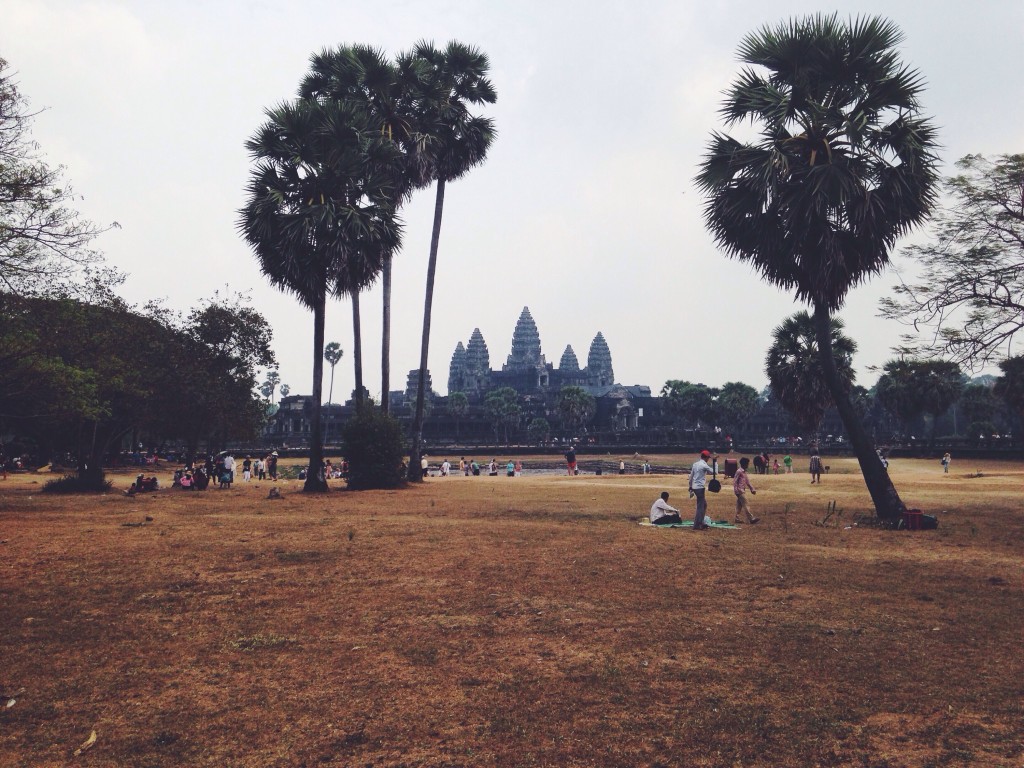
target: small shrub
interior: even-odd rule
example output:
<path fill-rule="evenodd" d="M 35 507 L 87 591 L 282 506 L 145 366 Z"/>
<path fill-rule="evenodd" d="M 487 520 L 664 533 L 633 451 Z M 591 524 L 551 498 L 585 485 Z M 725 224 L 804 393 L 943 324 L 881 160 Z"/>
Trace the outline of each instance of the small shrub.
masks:
<path fill-rule="evenodd" d="M 59 494 L 92 493 L 105 493 L 110 491 L 112 487 L 112 481 L 102 478 L 84 478 L 71 474 L 67 474 L 62 477 L 47 481 L 41 490 L 42 493 Z"/>
<path fill-rule="evenodd" d="M 348 487 L 355 490 L 393 488 L 403 485 L 405 480 L 402 464 L 405 452 L 401 426 L 396 419 L 367 405 L 345 424 L 342 435 L 345 458 L 348 462 Z"/>

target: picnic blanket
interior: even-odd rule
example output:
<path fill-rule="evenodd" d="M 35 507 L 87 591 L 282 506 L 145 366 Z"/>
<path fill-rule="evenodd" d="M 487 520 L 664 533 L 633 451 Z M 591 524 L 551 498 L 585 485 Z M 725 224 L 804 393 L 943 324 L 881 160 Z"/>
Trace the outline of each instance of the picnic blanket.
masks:
<path fill-rule="evenodd" d="M 693 520 L 685 520 L 680 523 L 675 523 L 664 525 L 655 525 L 645 518 L 640 521 L 638 525 L 659 528 L 693 528 Z M 740 527 L 724 520 L 718 521 L 707 519 L 705 521 L 710 528 L 735 529 L 741 528 Z"/>

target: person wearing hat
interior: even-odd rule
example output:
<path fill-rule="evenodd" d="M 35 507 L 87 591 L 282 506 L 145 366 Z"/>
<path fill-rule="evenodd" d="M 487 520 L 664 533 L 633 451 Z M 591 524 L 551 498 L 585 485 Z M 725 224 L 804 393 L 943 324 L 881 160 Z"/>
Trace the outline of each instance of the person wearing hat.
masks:
<path fill-rule="evenodd" d="M 278 452 L 273 451 L 268 458 L 266 463 L 267 465 L 267 471 L 272 481 L 277 481 Z"/>
<path fill-rule="evenodd" d="M 706 475 L 712 473 L 712 468 L 706 461 L 712 457 L 710 451 L 704 450 L 697 461 L 691 467 L 689 486 L 691 496 L 696 497 L 696 509 L 693 526 L 695 530 L 705 530 L 709 527 L 705 522 L 707 506 L 705 495 L 707 486 Z"/>

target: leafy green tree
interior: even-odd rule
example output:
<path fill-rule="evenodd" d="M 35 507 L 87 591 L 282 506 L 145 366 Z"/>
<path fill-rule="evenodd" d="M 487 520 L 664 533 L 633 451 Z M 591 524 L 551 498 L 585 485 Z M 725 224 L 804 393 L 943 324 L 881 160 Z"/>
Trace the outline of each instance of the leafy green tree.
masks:
<path fill-rule="evenodd" d="M 419 470 L 424 412 L 424 404 L 434 285 L 446 183 L 456 180 L 484 161 L 496 134 L 492 119 L 471 114 L 470 106 L 496 102 L 496 92 L 488 78 L 489 60 L 485 54 L 473 47 L 452 40 L 442 51 L 428 42 L 419 42 L 411 53 L 418 66 L 415 84 L 416 107 L 424 150 L 421 157 L 436 183 L 435 206 L 426 284 L 419 370 L 419 384 L 411 436 L 412 440 L 409 480 L 422 482 Z"/>
<path fill-rule="evenodd" d="M 716 405 L 716 410 L 720 426 L 731 434 L 735 433 L 740 427 L 745 422 L 759 410 L 760 404 L 760 396 L 756 389 L 746 384 L 739 382 L 728 382 L 719 389 Z"/>
<path fill-rule="evenodd" d="M 324 359 L 330 365 L 331 371 L 331 377 L 329 391 L 328 403 L 332 403 L 334 377 L 335 367 L 341 359 L 343 355 L 343 351 L 339 343 L 335 342 L 329 342 L 324 349 Z"/>
<path fill-rule="evenodd" d="M 522 408 L 518 401 L 518 394 L 512 387 L 503 387 L 489 392 L 484 404 L 489 419 L 495 432 L 496 438 L 503 434 L 505 443 L 509 444 L 509 432 L 518 428 L 522 413 Z"/>
<path fill-rule="evenodd" d="M 267 120 L 245 145 L 256 162 L 247 190 L 247 201 L 240 215 L 239 229 L 254 252 L 265 276 L 278 288 L 293 293 L 314 315 L 313 347 L 314 351 L 310 462 L 305 491 L 328 490 L 319 472 L 322 459 L 322 422 L 321 415 L 325 309 L 328 295 L 354 295 L 379 271 L 381 254 L 394 246 L 399 236 L 391 190 L 396 149 L 388 137 L 381 135 L 364 112 L 346 103 L 299 100 L 267 110 Z"/>
<path fill-rule="evenodd" d="M 960 396 L 957 406 L 965 422 L 991 422 L 995 420 L 996 415 L 1000 410 L 1001 403 L 991 387 L 980 384 L 970 384 L 965 386 Z"/>
<path fill-rule="evenodd" d="M 670 412 L 675 415 L 681 426 L 696 428 L 714 426 L 717 420 L 717 406 L 718 390 L 701 383 L 695 384 L 681 380 L 668 380 L 661 390 L 661 397 L 665 399 Z"/>
<path fill-rule="evenodd" d="M 453 392 L 449 394 L 447 401 L 447 407 L 448 413 L 456 420 L 456 436 L 458 439 L 459 433 L 459 427 L 461 420 L 469 413 L 469 403 L 468 396 L 462 392 Z"/>
<path fill-rule="evenodd" d="M 814 321 L 806 311 L 800 311 L 787 319 L 772 331 L 773 340 L 766 357 L 765 368 L 774 397 L 801 428 L 810 433 L 817 432 L 827 409 L 833 405 L 833 397 L 823 371 Z M 839 318 L 830 318 L 830 344 L 835 368 L 845 392 L 849 393 L 855 379 L 852 361 L 857 348 L 855 342 L 842 333 L 844 325 Z"/>
<path fill-rule="evenodd" d="M 563 427 L 568 436 L 572 436 L 581 428 L 590 422 L 596 411 L 596 399 L 582 388 L 577 386 L 565 386 L 560 390 L 557 400 L 557 408 Z"/>
<path fill-rule="evenodd" d="M 547 419 L 540 417 L 536 417 L 530 423 L 527 428 L 530 439 L 535 443 L 541 444 L 547 442 L 551 436 L 551 426 Z"/>
<path fill-rule="evenodd" d="M 404 455 L 404 438 L 401 426 L 395 418 L 378 410 L 365 402 L 343 426 L 342 435 L 344 455 L 349 464 L 347 487 L 353 490 L 361 490 L 400 487 L 404 481 L 402 466 Z"/>
<path fill-rule="evenodd" d="M 842 22 L 837 15 L 817 15 L 763 28 L 744 38 L 738 54 L 746 66 L 727 94 L 721 113 L 729 125 L 751 120 L 758 136 L 749 144 L 719 132 L 712 136 L 697 180 L 706 195 L 705 222 L 719 245 L 731 256 L 751 263 L 769 283 L 791 291 L 812 309 L 823 375 L 854 449 L 878 516 L 896 520 L 905 509 L 848 397 L 831 348 L 831 316 L 841 308 L 850 289 L 885 268 L 897 239 L 924 221 L 936 197 L 935 129 L 918 113 L 922 76 L 901 62 L 896 51 L 903 33 L 889 20 L 869 16 Z"/>
<path fill-rule="evenodd" d="M 934 420 L 956 402 L 963 389 L 963 378 L 958 365 L 950 361 L 934 360 L 890 360 L 883 367 L 883 373 L 876 384 L 878 397 L 886 408 L 903 421 L 908 428 L 918 418 L 926 414 L 932 416 L 932 438 L 934 438 Z"/>
<path fill-rule="evenodd" d="M 993 391 L 996 396 L 1002 399 L 1024 424 L 1024 356 L 1016 356 L 1000 361 L 999 365 L 1002 375 L 996 380 Z"/>
<path fill-rule="evenodd" d="M 905 337 L 905 352 L 914 356 L 943 357 L 971 366 L 1000 358 L 1024 323 L 1024 153 L 987 158 L 981 155 L 967 155 L 956 164 L 960 172 L 944 182 L 949 203 L 940 210 L 930 226 L 931 240 L 907 247 L 902 253 L 915 262 L 916 276 L 913 282 L 895 285 L 895 297 L 882 301 L 883 313 L 913 326 L 914 333 Z M 929 332 L 923 340 L 919 334 Z"/>

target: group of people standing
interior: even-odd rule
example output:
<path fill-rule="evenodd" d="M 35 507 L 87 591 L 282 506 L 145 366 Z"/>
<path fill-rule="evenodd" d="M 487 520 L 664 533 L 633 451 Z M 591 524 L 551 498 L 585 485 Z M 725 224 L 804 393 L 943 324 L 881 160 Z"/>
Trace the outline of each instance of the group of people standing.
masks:
<path fill-rule="evenodd" d="M 235 471 L 238 463 L 231 453 L 223 453 L 216 456 L 209 455 L 202 461 L 188 460 L 182 469 L 175 472 L 173 485 L 186 490 L 205 490 L 211 481 L 217 483 L 219 488 L 229 488 L 235 479 Z M 274 451 L 263 458 L 247 456 L 240 464 L 243 481 L 270 479 L 277 482 L 278 476 L 278 453 Z"/>
<path fill-rule="evenodd" d="M 709 526 L 706 521 L 707 507 L 706 493 L 709 489 L 708 474 L 716 483 L 717 468 L 707 462 L 712 458 L 712 454 L 705 449 L 691 467 L 688 487 L 690 499 L 696 499 L 696 505 L 693 526 L 694 530 L 707 530 Z M 746 497 L 747 490 L 754 496 L 756 491 L 751 483 L 747 472 L 750 462 L 749 458 L 744 457 L 739 460 L 739 465 L 733 478 L 733 489 L 736 499 L 736 509 L 734 523 L 743 522 L 742 514 L 748 524 L 757 524 L 761 519 L 752 515 Z M 649 515 L 650 522 L 656 525 L 668 525 L 681 522 L 680 511 L 668 504 L 669 492 L 662 492 L 659 498 L 652 504 Z"/>

